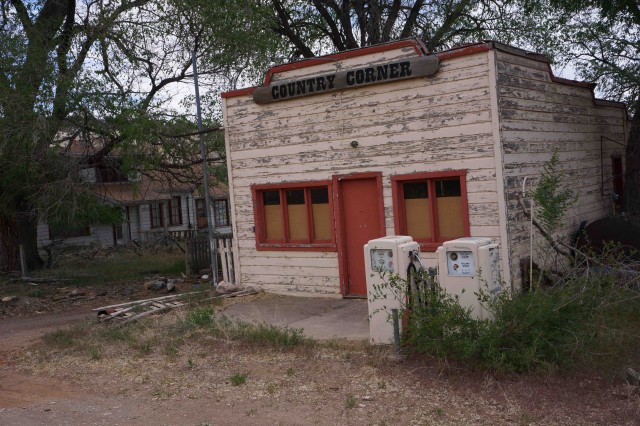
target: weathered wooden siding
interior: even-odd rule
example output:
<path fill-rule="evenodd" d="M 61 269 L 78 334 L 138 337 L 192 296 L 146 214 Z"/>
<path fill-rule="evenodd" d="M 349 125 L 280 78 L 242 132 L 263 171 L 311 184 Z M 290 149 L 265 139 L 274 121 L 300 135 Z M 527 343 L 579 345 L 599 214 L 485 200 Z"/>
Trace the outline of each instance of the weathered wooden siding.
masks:
<path fill-rule="evenodd" d="M 546 63 L 498 51 L 496 57 L 497 90 L 506 202 L 508 235 L 512 278 L 515 288 L 521 284 L 519 260 L 529 256 L 529 223 L 518 204 L 517 197 L 522 191 L 522 184 L 525 176 L 535 185 L 545 162 L 551 158 L 553 152 L 557 150 L 565 175 L 564 184 L 578 194 L 578 201 L 568 213 L 564 227 L 557 233 L 568 238 L 577 231 L 580 222 L 597 220 L 610 212 L 612 185 L 611 180 L 612 170 L 611 155 L 624 155 L 624 148 L 605 139 L 601 157 L 601 136 L 624 144 L 625 122 L 625 112 L 622 108 L 596 105 L 592 91 L 588 88 L 553 81 Z M 549 249 L 534 253 L 534 261 L 541 264 Z M 543 237 L 536 232 L 533 239 L 540 243 Z M 604 179 L 604 193 L 601 187 Z"/>
<path fill-rule="evenodd" d="M 500 238 L 497 194 L 487 52 L 442 61 L 440 72 L 433 77 L 384 84 L 266 105 L 256 105 L 249 94 L 223 99 L 233 225 L 239 248 L 236 259 L 241 282 L 276 292 L 339 294 L 338 258 L 334 252 L 256 251 L 253 206 L 249 185 L 330 179 L 335 174 L 373 171 L 382 172 L 386 234 L 395 234 L 392 205 L 391 175 L 420 172 L 466 169 L 471 235 Z M 284 80 L 383 61 L 416 55 L 414 49 L 398 49 L 394 51 L 354 58 L 274 75 L 274 80 Z M 423 253 L 423 258 L 434 259 L 434 253 Z M 358 149 L 349 145 L 354 139 L 359 142 Z"/>

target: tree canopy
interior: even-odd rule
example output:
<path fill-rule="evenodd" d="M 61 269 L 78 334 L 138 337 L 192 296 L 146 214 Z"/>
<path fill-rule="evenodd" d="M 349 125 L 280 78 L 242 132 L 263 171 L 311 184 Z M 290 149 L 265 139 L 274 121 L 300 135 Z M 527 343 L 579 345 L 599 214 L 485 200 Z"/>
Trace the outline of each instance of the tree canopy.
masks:
<path fill-rule="evenodd" d="M 0 249 L 4 268 L 16 268 L 17 242 L 27 247 L 29 268 L 40 266 L 35 237 L 37 220 L 43 217 L 72 217 L 86 210 L 94 211 L 96 204 L 82 184 L 80 169 L 96 164 L 102 159 L 115 153 L 129 165 L 139 170 L 175 170 L 176 164 L 188 165 L 193 160 L 191 151 L 173 136 L 186 133 L 190 125 L 189 114 L 178 110 L 174 98 L 181 82 L 191 83 L 191 51 L 197 51 L 202 76 L 222 76 L 231 79 L 241 71 L 249 68 L 271 48 L 275 38 L 266 37 L 269 32 L 257 27 L 259 14 L 248 10 L 257 5 L 217 0 L 208 2 L 206 17 L 195 3 L 166 0 L 119 0 L 108 2 L 89 0 L 45 0 L 39 1 L 1 0 L 0 5 L 0 117 Z M 70 141 L 84 135 L 87 141 L 100 141 L 89 154 L 77 159 L 67 155 Z M 265 42 L 255 35 L 261 31 L 265 34 Z"/>
<path fill-rule="evenodd" d="M 191 51 L 196 50 L 204 85 L 211 82 L 203 104 L 209 105 L 208 126 L 215 128 L 216 87 L 256 83 L 268 66 L 284 61 L 355 48 L 413 36 L 422 39 L 429 50 L 438 51 L 459 44 L 490 38 L 548 53 L 561 64 L 572 64 L 580 77 L 599 83 L 601 94 L 610 99 L 626 101 L 635 113 L 635 123 L 640 122 L 638 111 L 640 68 L 640 11 L 635 0 L 310 0 L 256 0 L 240 2 L 221 0 L 116 0 L 107 2 L 91 0 L 0 0 L 0 217 L 0 251 L 3 266 L 15 268 L 17 241 L 27 246 L 29 267 L 39 266 L 34 228 L 39 218 L 99 217 L 102 213 L 82 183 L 80 170 L 116 153 L 131 170 L 172 173 L 176 180 L 189 179 L 187 168 L 197 160 L 191 100 L 187 95 L 183 104 L 176 102 L 185 84 L 191 84 Z M 69 140 L 82 137 L 99 141 L 89 155 L 69 161 Z M 626 170 L 639 176 L 639 143 L 630 143 Z M 222 140 L 210 133 L 210 147 L 223 158 Z"/>

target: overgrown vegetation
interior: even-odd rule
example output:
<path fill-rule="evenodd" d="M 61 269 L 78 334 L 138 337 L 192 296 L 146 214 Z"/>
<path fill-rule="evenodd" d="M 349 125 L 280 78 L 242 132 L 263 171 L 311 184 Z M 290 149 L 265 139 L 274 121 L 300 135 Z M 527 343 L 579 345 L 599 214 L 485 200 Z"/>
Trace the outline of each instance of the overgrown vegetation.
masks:
<path fill-rule="evenodd" d="M 311 345 L 312 341 L 304 337 L 300 329 L 281 328 L 271 325 L 248 323 L 233 321 L 223 316 L 218 316 L 212 305 L 200 306 L 195 305 L 191 308 L 176 315 L 166 315 L 155 320 L 150 318 L 123 326 L 87 323 L 46 334 L 43 339 L 45 343 L 50 349 L 85 353 L 90 360 L 99 360 L 111 354 L 116 356 L 126 350 L 133 355 L 142 357 L 154 354 L 163 354 L 171 359 L 179 355 L 183 345 L 211 337 L 224 341 L 232 341 L 251 345 L 268 346 L 280 349 L 288 349 L 304 345 Z M 187 359 L 187 365 L 192 368 L 194 363 L 193 359 Z"/>
<path fill-rule="evenodd" d="M 622 283 L 614 268 L 599 268 L 584 276 L 567 275 L 553 287 L 512 295 L 506 292 L 493 296 L 481 291 L 476 293 L 482 306 L 492 314 L 493 320 L 478 320 L 473 316 L 471 308 L 464 308 L 435 282 L 420 287 L 418 296 L 420 303 L 411 307 L 405 306 L 404 312 L 408 320 L 408 326 L 402 335 L 406 350 L 434 355 L 441 358 L 472 362 L 479 366 L 505 372 L 552 372 L 561 369 L 593 368 L 606 374 L 622 373 L 626 367 L 640 364 L 640 337 L 636 326 L 640 321 L 640 306 L 639 277 L 637 273 Z M 389 284 L 406 290 L 406 281 L 391 276 Z M 421 282 L 429 282 L 430 278 L 422 277 Z"/>
<path fill-rule="evenodd" d="M 217 317 L 214 311 L 210 306 L 193 308 L 187 315 L 183 323 L 183 327 L 188 330 L 198 330 L 207 332 L 215 336 L 257 344 L 273 345 L 279 347 L 291 347 L 310 342 L 303 335 L 300 329 L 281 328 L 273 325 L 269 325 L 262 323 L 248 323 L 240 321 L 233 321 L 224 316 Z"/>
<path fill-rule="evenodd" d="M 139 250 L 135 251 L 128 247 L 114 249 L 84 249 L 75 251 L 71 251 L 62 256 L 54 269 L 33 273 L 33 277 L 43 276 L 71 280 L 71 284 L 78 285 L 118 283 L 141 280 L 152 275 L 178 275 L 186 270 L 184 255 L 179 250 L 156 252 L 148 250 Z"/>

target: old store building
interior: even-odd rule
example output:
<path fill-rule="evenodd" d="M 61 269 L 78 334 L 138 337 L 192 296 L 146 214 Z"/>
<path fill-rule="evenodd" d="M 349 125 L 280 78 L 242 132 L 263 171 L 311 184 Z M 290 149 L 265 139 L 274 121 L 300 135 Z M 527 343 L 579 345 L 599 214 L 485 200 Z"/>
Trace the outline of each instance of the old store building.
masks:
<path fill-rule="evenodd" d="M 613 190 L 612 170 L 623 163 L 626 114 L 623 105 L 594 99 L 592 85 L 553 77 L 546 57 L 493 42 L 469 45 L 429 56 L 418 40 L 410 39 L 321 57 L 270 68 L 263 86 L 223 93 L 232 218 L 236 248 L 235 261 L 241 282 L 275 292 L 345 296 L 358 296 L 366 293 L 362 244 L 383 235 L 410 235 L 421 244 L 422 257 L 433 266 L 437 246 L 443 241 L 463 236 L 492 237 L 501 244 L 503 279 L 518 286 L 520 273 L 519 260 L 529 254 L 529 225 L 517 202 L 524 176 L 537 177 L 556 149 L 567 173 L 567 183 L 580 197 L 570 213 L 563 233 L 575 232 L 580 222 L 604 217 L 611 210 Z"/>

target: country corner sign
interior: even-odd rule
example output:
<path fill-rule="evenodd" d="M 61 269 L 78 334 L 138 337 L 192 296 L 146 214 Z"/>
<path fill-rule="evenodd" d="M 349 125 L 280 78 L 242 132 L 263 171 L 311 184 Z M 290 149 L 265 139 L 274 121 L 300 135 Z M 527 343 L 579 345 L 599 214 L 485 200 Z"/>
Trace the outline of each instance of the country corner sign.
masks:
<path fill-rule="evenodd" d="M 402 60 L 331 73 L 297 79 L 298 80 L 278 81 L 273 83 L 267 87 L 257 87 L 253 94 L 254 101 L 259 104 L 264 104 L 315 95 L 328 93 L 340 90 L 420 77 L 431 76 L 439 70 L 439 60 L 435 55 L 407 60 Z"/>

